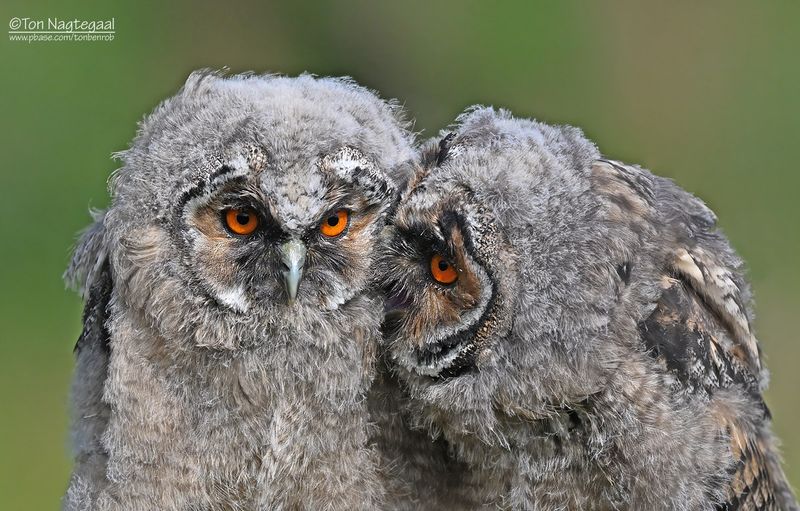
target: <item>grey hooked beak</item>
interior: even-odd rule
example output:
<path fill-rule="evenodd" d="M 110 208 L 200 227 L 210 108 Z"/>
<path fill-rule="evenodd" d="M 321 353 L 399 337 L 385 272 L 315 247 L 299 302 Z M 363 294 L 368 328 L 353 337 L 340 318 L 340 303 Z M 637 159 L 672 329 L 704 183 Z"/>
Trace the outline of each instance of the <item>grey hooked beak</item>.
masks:
<path fill-rule="evenodd" d="M 306 248 L 304 244 L 298 239 L 292 239 L 281 246 L 281 260 L 285 268 L 283 272 L 284 282 L 289 299 L 289 304 L 294 303 L 296 297 L 299 284 L 303 274 L 303 267 L 305 262 Z"/>

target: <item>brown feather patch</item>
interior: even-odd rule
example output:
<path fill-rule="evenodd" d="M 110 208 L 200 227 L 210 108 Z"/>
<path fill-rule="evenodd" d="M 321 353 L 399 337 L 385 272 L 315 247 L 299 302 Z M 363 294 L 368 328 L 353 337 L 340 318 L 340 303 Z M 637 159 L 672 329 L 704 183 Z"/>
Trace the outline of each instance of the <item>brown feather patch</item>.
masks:
<path fill-rule="evenodd" d="M 718 506 L 718 510 L 733 511 L 779 510 L 778 499 L 779 488 L 776 483 L 774 471 L 768 454 L 772 449 L 770 443 L 762 434 L 750 427 L 738 417 L 737 411 L 719 401 L 712 408 L 712 413 L 724 434 L 729 438 L 731 452 L 734 462 L 730 472 L 730 478 L 725 494 L 725 502 Z"/>

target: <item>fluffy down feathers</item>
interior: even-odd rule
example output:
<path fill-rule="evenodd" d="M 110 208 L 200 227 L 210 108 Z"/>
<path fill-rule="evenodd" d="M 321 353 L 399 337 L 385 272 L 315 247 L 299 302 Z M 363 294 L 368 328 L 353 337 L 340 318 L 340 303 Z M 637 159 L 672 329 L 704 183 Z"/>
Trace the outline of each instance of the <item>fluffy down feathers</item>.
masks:
<path fill-rule="evenodd" d="M 381 505 L 383 494 L 375 451 L 368 444 L 369 425 L 365 398 L 375 373 L 375 347 L 378 341 L 383 300 L 368 288 L 375 260 L 374 241 L 411 167 L 413 137 L 406 129 L 398 108 L 346 79 L 267 76 L 222 77 L 202 71 L 192 75 L 178 95 L 164 102 L 143 123 L 130 149 L 120 154 L 124 164 L 112 179 L 112 204 L 82 236 L 66 278 L 86 294 L 84 329 L 76 349 L 77 363 L 73 389 L 75 468 L 63 505 L 67 510 L 136 510 L 373 509 Z M 287 300 L 283 255 L 289 245 L 304 254 L 296 300 Z M 250 236 L 240 236 L 225 229 L 226 212 L 233 209 L 257 217 L 259 227 Z M 339 210 L 347 212 L 348 227 L 337 237 L 324 237 L 319 225 Z"/>
<path fill-rule="evenodd" d="M 594 146 L 578 130 L 514 118 L 508 112 L 476 107 L 462 115 L 452 129 L 426 152 L 423 168 L 406 193 L 393 219 L 382 272 L 393 309 L 387 319 L 387 357 L 403 391 L 397 402 L 411 427 L 447 444 L 451 458 L 462 467 L 459 501 L 467 508 L 712 510 L 717 509 L 794 509 L 795 503 L 779 465 L 761 392 L 765 378 L 749 319 L 750 292 L 741 274 L 741 262 L 716 227 L 714 214 L 698 199 L 644 169 L 602 159 Z M 424 269 L 432 254 L 444 255 L 459 270 L 459 279 L 446 287 L 434 281 Z M 408 481 L 418 479 L 425 469 L 418 461 L 406 465 Z M 465 294 L 489 299 L 463 300 Z"/>

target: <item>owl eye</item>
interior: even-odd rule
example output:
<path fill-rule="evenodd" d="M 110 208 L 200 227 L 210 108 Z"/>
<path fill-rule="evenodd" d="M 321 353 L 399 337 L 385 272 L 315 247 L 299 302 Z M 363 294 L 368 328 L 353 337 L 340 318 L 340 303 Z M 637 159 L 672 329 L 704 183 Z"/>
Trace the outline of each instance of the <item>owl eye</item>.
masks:
<path fill-rule="evenodd" d="M 455 266 L 446 259 L 441 254 L 435 254 L 431 257 L 430 264 L 430 269 L 432 277 L 437 282 L 446 285 L 456 282 L 458 278 L 458 271 Z"/>
<path fill-rule="evenodd" d="M 323 235 L 327 237 L 336 237 L 345 231 L 349 223 L 349 212 L 345 209 L 340 209 L 334 212 L 333 212 L 325 217 L 320 225 L 320 230 Z"/>
<path fill-rule="evenodd" d="M 255 211 L 249 208 L 240 209 L 232 208 L 224 211 L 224 219 L 227 229 L 235 234 L 244 236 L 252 234 L 258 226 L 259 220 Z"/>

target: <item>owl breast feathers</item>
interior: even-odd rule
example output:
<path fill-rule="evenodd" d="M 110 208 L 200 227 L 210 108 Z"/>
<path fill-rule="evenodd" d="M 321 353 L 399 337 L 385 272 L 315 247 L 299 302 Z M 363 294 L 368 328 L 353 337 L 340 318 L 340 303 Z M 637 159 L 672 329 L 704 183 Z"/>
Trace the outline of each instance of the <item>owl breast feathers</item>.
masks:
<path fill-rule="evenodd" d="M 386 364 L 402 389 L 390 397 L 403 412 L 410 455 L 395 454 L 398 479 L 414 481 L 442 462 L 438 448 L 429 447 L 431 462 L 421 462 L 419 430 L 444 444 L 462 484 L 444 483 L 425 492 L 442 494 L 465 509 L 485 506 L 515 509 L 795 509 L 794 501 L 779 463 L 761 393 L 766 379 L 749 312 L 750 290 L 741 273 L 742 264 L 716 226 L 716 217 L 702 202 L 669 181 L 640 168 L 605 159 L 578 129 L 513 118 L 508 112 L 476 107 L 463 114 L 449 132 L 424 150 L 421 168 L 406 190 L 391 223 L 381 274 L 391 307 L 386 320 Z M 384 422 L 396 428 L 397 418 Z"/>

